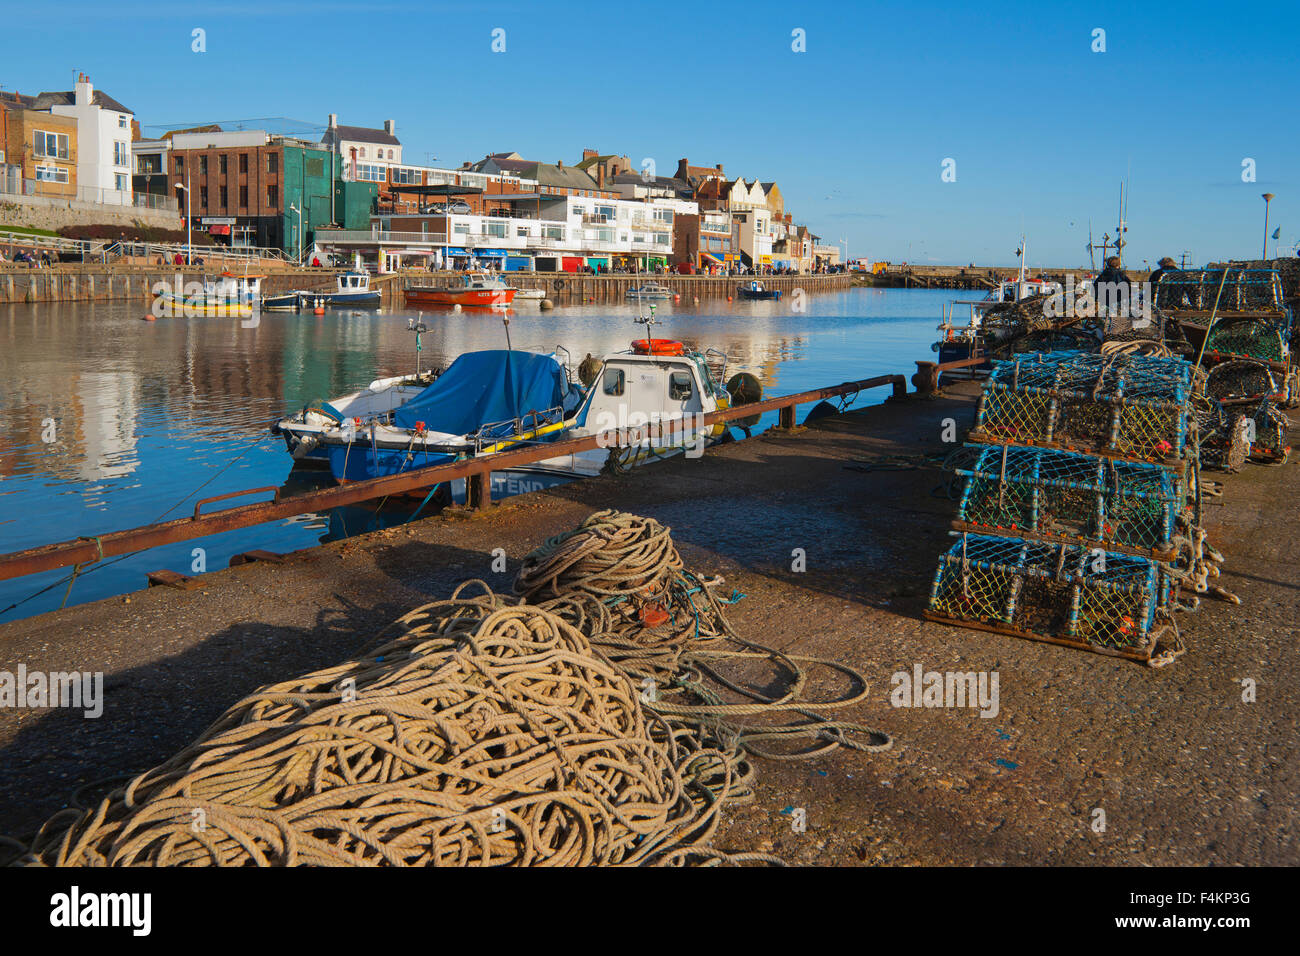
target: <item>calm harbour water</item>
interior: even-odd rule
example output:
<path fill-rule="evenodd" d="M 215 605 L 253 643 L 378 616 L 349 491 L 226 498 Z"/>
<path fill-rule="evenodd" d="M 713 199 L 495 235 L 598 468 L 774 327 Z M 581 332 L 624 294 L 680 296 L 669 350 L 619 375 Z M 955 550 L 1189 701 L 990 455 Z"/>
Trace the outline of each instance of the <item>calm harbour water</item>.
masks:
<path fill-rule="evenodd" d="M 286 485 L 291 464 L 281 439 L 267 433 L 268 424 L 315 398 L 330 398 L 364 386 L 375 378 L 414 371 L 416 342 L 405 311 L 263 314 L 255 329 L 232 317 L 142 320 L 142 303 L 0 305 L 0 553 L 191 514 L 196 500 L 244 489 Z M 860 289 L 808 297 L 802 313 L 787 303 L 702 300 L 698 306 L 662 302 L 654 335 L 728 353 L 727 375 L 743 370 L 758 375 L 769 397 L 887 373 L 915 371 L 914 360 L 929 358 L 943 304 L 955 296 L 945 291 Z M 401 511 L 376 517 L 364 506 L 296 518 L 160 548 L 90 566 L 77 579 L 66 601 L 72 605 L 140 589 L 147 572 L 163 568 L 192 574 L 195 548 L 204 548 L 207 571 L 226 567 L 231 555 L 256 548 L 285 552 L 405 519 Z M 549 351 L 562 344 L 574 358 L 624 349 L 645 330 L 634 324 L 635 306 L 574 305 L 543 313 L 527 303 L 509 315 L 512 346 Z M 422 367 L 445 366 L 463 352 L 506 345 L 501 316 L 489 312 L 424 314 Z M 68 569 L 0 582 L 0 624 L 56 608 L 64 601 Z M 859 397 L 857 405 L 878 403 L 889 393 L 885 388 Z M 265 494 L 209 506 L 208 510 L 268 498 Z"/>

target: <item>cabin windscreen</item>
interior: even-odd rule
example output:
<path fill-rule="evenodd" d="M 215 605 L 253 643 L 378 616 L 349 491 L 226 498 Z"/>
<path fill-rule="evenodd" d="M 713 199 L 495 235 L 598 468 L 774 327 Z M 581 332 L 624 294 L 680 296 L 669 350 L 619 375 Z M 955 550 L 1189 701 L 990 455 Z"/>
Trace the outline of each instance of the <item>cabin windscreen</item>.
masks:
<path fill-rule="evenodd" d="M 542 412 L 565 404 L 569 387 L 564 368 L 551 356 L 518 351 L 492 350 L 464 354 L 458 358 L 428 387 L 393 414 L 397 427 L 412 429 L 421 421 L 428 430 L 451 435 L 464 435 L 477 431 L 482 425 L 517 420 L 533 411 Z"/>

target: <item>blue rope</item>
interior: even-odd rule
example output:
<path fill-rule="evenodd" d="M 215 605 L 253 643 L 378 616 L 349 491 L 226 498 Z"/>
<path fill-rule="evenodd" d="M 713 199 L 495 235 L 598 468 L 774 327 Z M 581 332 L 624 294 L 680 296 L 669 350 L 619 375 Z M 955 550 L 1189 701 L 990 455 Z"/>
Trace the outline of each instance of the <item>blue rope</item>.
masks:
<path fill-rule="evenodd" d="M 444 483 L 438 483 L 433 486 L 415 511 L 408 520 L 408 523 L 415 520 L 428 502 L 429 502 L 437 490 Z"/>

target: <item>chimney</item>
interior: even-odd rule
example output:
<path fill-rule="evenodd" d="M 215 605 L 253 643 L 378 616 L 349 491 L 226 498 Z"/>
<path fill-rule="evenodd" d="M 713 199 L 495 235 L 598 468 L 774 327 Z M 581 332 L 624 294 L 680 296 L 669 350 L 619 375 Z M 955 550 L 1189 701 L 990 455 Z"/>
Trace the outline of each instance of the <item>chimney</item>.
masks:
<path fill-rule="evenodd" d="M 328 128 L 332 130 L 337 127 L 337 113 L 329 113 L 328 116 Z"/>
<path fill-rule="evenodd" d="M 563 160 L 561 159 L 562 160 L 558 160 L 556 164 L 557 168 L 563 168 Z"/>
<path fill-rule="evenodd" d="M 598 164 L 597 173 L 597 181 L 598 189 L 603 190 L 604 186 L 605 171 L 603 164 Z"/>
<path fill-rule="evenodd" d="M 387 134 L 391 136 L 395 136 L 395 120 L 390 119 L 384 121 L 384 129 Z"/>
<path fill-rule="evenodd" d="M 598 154 L 596 150 L 587 148 L 583 150 L 582 157 L 584 161 L 590 159 L 596 158 Z"/>
<path fill-rule="evenodd" d="M 78 106 L 88 106 L 93 104 L 93 87 L 87 75 L 83 73 L 78 78 L 75 89 L 75 104 Z"/>

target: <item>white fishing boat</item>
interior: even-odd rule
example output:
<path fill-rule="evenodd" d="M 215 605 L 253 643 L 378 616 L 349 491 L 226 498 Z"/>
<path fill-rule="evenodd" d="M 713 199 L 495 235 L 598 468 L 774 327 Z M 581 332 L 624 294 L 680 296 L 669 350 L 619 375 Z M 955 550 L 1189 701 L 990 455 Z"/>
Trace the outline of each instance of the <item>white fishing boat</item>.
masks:
<path fill-rule="evenodd" d="M 331 306 L 362 307 L 378 307 L 381 303 L 381 292 L 370 289 L 370 274 L 359 271 L 347 271 L 336 275 L 336 288 L 332 291 L 295 290 L 263 297 L 262 308 L 267 311 L 297 311 L 305 308 Z"/>
<path fill-rule="evenodd" d="M 626 298 L 640 300 L 661 300 L 673 298 L 676 294 L 673 289 L 659 282 L 646 282 L 628 289 L 626 293 Z"/>

